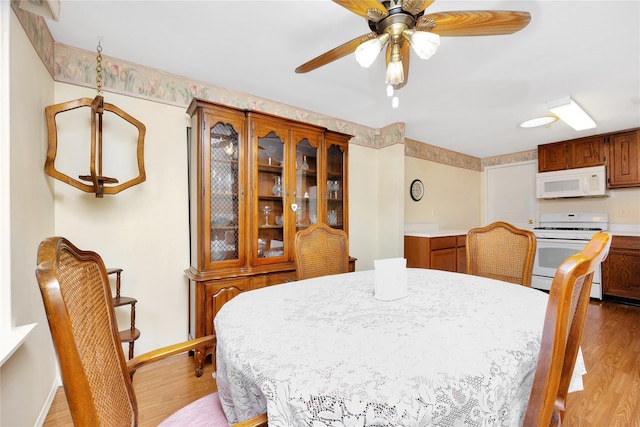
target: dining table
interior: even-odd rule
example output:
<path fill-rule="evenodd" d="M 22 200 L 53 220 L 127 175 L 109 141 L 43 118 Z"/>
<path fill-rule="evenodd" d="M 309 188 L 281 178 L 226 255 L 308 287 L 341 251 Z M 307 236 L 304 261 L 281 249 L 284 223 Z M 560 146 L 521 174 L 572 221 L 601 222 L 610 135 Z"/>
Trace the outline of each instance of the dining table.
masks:
<path fill-rule="evenodd" d="M 548 295 L 540 290 L 481 277 L 437 270 L 407 268 L 406 273 L 406 296 L 395 300 L 379 300 L 374 293 L 376 270 L 360 271 L 297 281 L 244 292 L 225 304 L 215 318 L 217 371 L 215 375 L 221 403 L 229 424 L 242 421 L 261 413 L 268 413 L 269 426 L 520 426 L 526 409 L 538 358 Z M 581 376 L 586 372 L 581 352 L 574 370 L 571 390 L 581 388 Z"/>

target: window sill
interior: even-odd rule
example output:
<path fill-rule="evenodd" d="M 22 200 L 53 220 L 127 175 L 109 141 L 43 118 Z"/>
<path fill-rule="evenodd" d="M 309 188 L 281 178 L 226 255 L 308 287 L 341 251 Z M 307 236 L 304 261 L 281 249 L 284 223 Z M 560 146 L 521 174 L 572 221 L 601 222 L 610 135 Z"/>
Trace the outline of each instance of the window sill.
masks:
<path fill-rule="evenodd" d="M 0 341 L 0 366 L 2 366 L 21 345 L 26 339 L 29 334 L 37 324 L 35 323 L 27 325 L 15 327 L 6 333 L 2 334 Z"/>

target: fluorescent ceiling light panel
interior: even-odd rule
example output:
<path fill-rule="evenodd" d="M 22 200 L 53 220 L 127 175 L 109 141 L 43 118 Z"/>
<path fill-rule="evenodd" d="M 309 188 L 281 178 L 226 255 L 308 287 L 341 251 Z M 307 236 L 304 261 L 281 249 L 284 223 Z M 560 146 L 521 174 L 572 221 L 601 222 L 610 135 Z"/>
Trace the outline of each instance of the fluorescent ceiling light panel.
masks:
<path fill-rule="evenodd" d="M 568 96 L 547 103 L 548 107 L 552 113 L 559 117 L 562 120 L 577 131 L 594 128 L 596 127 L 595 121 Z"/>

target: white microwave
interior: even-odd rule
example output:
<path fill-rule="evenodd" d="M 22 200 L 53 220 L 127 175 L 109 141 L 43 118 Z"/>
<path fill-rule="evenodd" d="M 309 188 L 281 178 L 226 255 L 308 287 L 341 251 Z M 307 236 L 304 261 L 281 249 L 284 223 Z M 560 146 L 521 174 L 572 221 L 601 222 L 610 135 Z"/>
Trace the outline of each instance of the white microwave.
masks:
<path fill-rule="evenodd" d="M 607 183 L 607 178 L 605 165 L 592 167 L 537 173 L 536 178 L 536 191 L 538 199 L 560 198 L 587 197 L 597 197 L 608 196 Z"/>

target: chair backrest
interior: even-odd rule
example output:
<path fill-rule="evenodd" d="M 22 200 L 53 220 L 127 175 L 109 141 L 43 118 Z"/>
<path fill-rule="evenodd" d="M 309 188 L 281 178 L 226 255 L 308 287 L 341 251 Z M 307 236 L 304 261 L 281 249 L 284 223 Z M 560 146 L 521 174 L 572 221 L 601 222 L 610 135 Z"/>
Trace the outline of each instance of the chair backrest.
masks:
<path fill-rule="evenodd" d="M 100 256 L 93 252 L 80 250 L 63 237 L 52 237 L 41 242 L 38 250 L 36 275 L 40 288 L 53 340 L 60 366 L 65 392 L 74 424 L 80 426 L 115 425 L 121 426 L 137 424 L 138 410 L 135 396 L 119 337 L 110 286 L 104 264 Z"/>
<path fill-rule="evenodd" d="M 295 262 L 298 280 L 321 276 L 348 272 L 349 266 L 349 259 L 348 236 L 344 231 L 338 229 L 334 229 L 323 223 L 317 223 L 304 230 L 298 232 L 295 237 Z"/>
<path fill-rule="evenodd" d="M 496 279 L 526 286 L 530 286 L 536 247 L 535 235 L 530 231 L 517 228 L 510 224 L 499 221 L 480 228 L 474 228 L 468 232 L 466 242 L 467 274 Z"/>
<path fill-rule="evenodd" d="M 568 258 L 558 267 L 551 286 L 542 335 L 540 351 L 532 388 L 523 424 L 524 427 L 548 427 L 553 416 L 564 416 L 564 405 L 580 344 L 588 306 L 594 270 L 607 256 L 611 242 L 610 234 L 601 232 L 595 235 L 581 252 Z"/>

